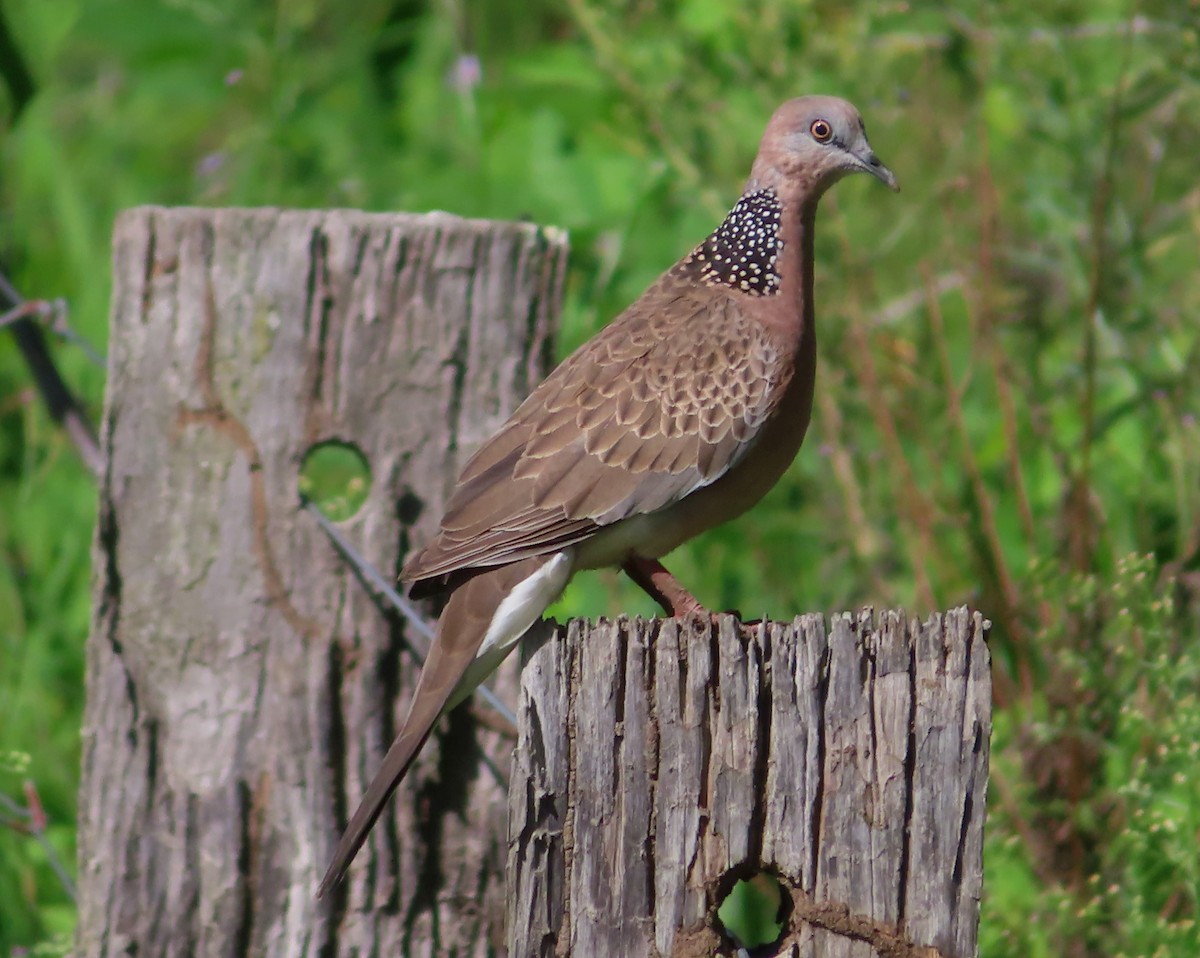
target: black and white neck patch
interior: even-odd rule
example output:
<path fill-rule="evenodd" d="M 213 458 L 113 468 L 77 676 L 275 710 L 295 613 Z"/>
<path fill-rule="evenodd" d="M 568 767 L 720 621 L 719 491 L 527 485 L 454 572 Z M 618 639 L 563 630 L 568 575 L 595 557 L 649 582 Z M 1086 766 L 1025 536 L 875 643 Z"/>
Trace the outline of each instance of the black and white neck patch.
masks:
<path fill-rule="evenodd" d="M 756 296 L 769 296 L 778 292 L 780 281 L 777 264 L 784 245 L 781 235 L 782 204 L 773 190 L 761 189 L 743 195 L 718 228 L 684 260 L 684 265 L 699 269 L 700 280 L 708 285 L 722 285 Z"/>

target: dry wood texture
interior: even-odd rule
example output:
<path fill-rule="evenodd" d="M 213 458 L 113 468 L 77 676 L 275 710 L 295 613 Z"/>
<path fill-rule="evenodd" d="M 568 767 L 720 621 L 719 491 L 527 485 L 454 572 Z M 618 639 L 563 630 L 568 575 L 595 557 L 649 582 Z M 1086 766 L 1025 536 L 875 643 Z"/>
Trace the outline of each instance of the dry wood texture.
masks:
<path fill-rule="evenodd" d="M 403 621 L 382 614 L 298 503 L 298 472 L 306 451 L 325 440 L 353 442 L 367 458 L 373 479 L 367 503 L 343 529 L 386 574 L 397 569 L 411 542 L 432 535 L 446 492 L 465 456 L 502 421 L 545 371 L 565 260 L 564 237 L 529 225 L 471 222 L 452 217 L 323 212 L 141 208 L 123 214 L 115 227 L 109 378 L 102 434 L 106 464 L 100 493 L 81 796 L 79 953 L 85 955 L 485 955 L 503 938 L 504 790 L 483 765 L 483 751 L 506 768 L 512 740 L 478 730 L 468 709 L 444 723 L 332 902 L 318 906 L 313 893 L 338 832 L 383 756 L 415 678 L 416 664 L 402 647 Z"/>
<path fill-rule="evenodd" d="M 790 624 L 739 627 L 735 619 L 641 622 L 574 623 L 530 656 L 522 680 L 519 741 L 510 789 L 509 898 L 511 956 L 695 956 L 734 953 L 714 922 L 715 906 L 736 877 L 764 868 L 779 874 L 789 898 L 783 938 L 771 953 L 799 958 L 974 957 L 982 879 L 982 839 L 990 725 L 990 686 L 983 620 L 962 609 L 917 624 L 894 613 L 835 616 L 828 631 L 822 616 L 804 615 Z"/>

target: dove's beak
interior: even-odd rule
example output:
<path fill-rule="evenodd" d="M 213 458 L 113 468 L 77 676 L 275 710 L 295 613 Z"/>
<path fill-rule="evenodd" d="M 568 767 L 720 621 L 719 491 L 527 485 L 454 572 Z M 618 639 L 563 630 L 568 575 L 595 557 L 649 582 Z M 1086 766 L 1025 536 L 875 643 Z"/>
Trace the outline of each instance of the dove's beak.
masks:
<path fill-rule="evenodd" d="M 874 153 L 869 149 L 860 154 L 856 154 L 854 158 L 859 161 L 859 169 L 877 178 L 894 192 L 899 192 L 899 185 L 896 177 L 889 168 L 882 164 Z"/>

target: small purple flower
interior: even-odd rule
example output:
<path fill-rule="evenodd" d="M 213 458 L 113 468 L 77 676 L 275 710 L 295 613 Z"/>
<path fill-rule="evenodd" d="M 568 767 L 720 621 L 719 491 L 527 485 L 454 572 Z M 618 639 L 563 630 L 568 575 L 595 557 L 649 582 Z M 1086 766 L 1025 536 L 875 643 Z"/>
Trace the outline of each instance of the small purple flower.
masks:
<path fill-rule="evenodd" d="M 226 158 L 224 153 L 220 152 L 212 152 L 202 157 L 197 164 L 197 175 L 203 178 L 211 177 L 220 171 L 224 164 Z"/>
<path fill-rule="evenodd" d="M 476 54 L 467 53 L 459 56 L 456 60 L 448 75 L 447 80 L 448 85 L 460 94 L 466 95 L 479 86 L 482 80 L 482 66 L 479 58 Z"/>

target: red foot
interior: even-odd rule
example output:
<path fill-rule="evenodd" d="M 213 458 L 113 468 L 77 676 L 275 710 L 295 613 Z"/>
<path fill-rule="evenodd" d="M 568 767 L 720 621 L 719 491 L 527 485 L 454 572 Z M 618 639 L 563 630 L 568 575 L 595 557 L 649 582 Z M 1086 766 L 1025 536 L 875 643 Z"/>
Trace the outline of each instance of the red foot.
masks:
<path fill-rule="evenodd" d="M 658 603 L 670 617 L 683 618 L 698 614 L 710 618 L 715 618 L 658 560 L 633 556 L 624 563 L 622 568 L 630 578 Z"/>

